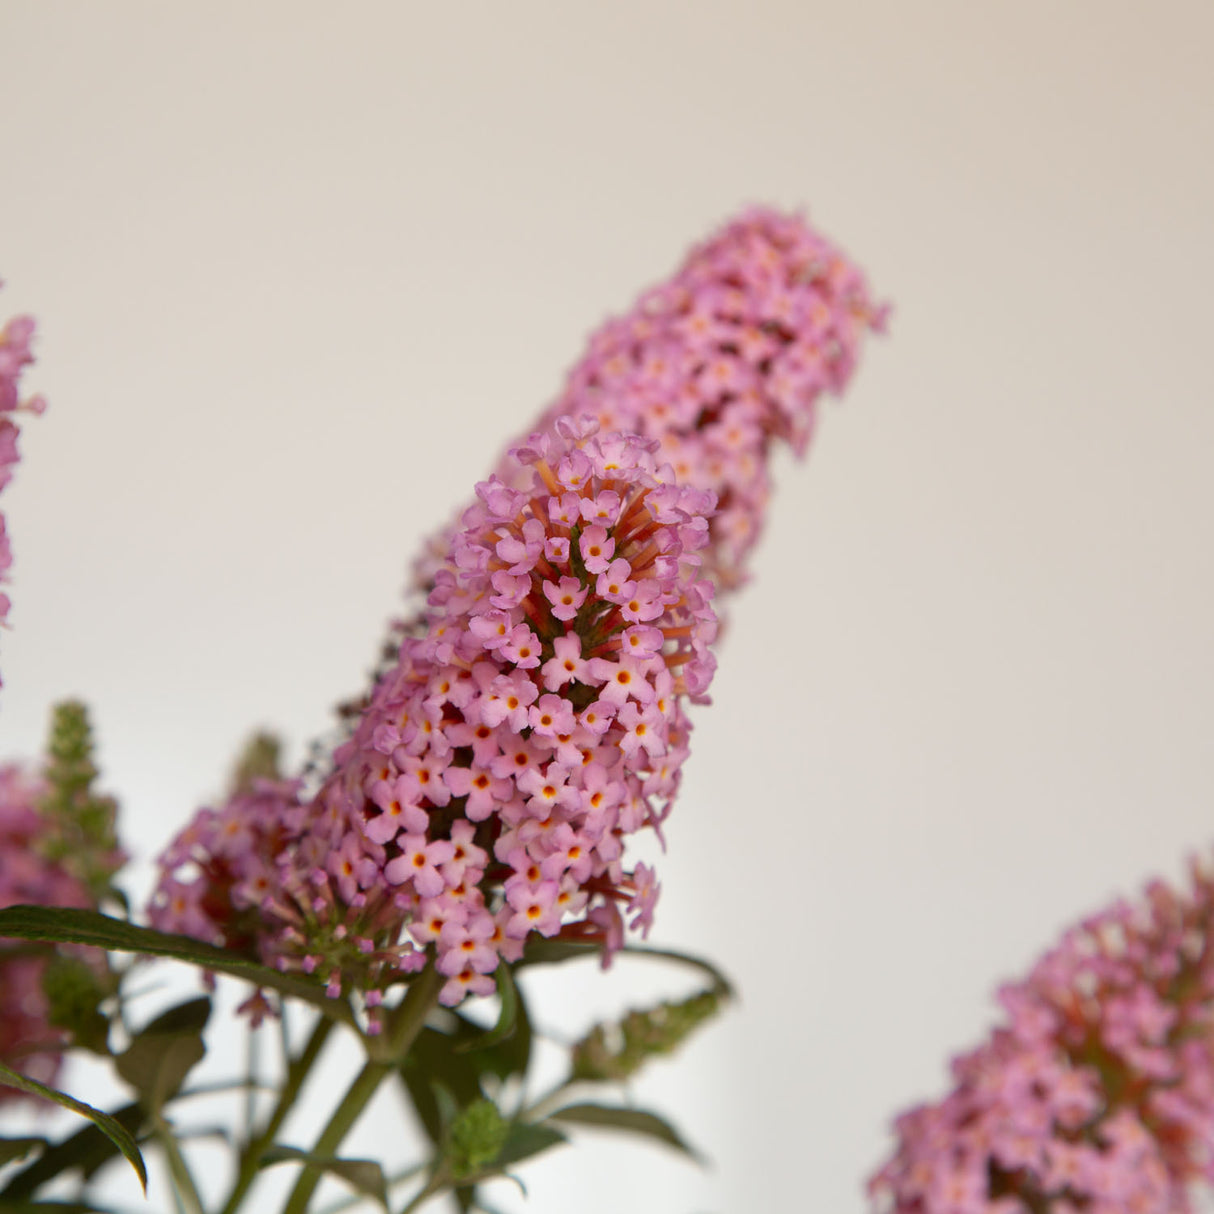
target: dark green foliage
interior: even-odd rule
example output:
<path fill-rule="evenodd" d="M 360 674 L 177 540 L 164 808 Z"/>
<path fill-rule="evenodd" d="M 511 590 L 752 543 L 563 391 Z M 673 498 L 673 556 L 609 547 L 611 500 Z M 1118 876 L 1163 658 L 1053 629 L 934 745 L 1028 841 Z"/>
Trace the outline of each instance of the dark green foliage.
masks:
<path fill-rule="evenodd" d="M 210 1014 L 211 1003 L 208 997 L 199 997 L 169 1009 L 151 1022 L 134 1037 L 129 1047 L 116 1060 L 116 1070 L 139 1094 L 141 1101 L 149 1112 L 155 1114 L 177 1093 L 189 1072 L 205 1055 L 202 1034 Z"/>
<path fill-rule="evenodd" d="M 131 1132 L 115 1118 L 62 1092 L 22 1075 L 0 1062 L 0 1083 L 34 1095 L 40 1096 L 89 1119 L 105 1134 L 128 1160 L 136 1172 L 146 1192 L 147 1172 L 141 1153 Z M 47 1159 L 45 1154 L 37 1163 L 44 1163 Z"/>
<path fill-rule="evenodd" d="M 649 1137 L 667 1145 L 697 1160 L 701 1158 L 665 1119 L 647 1110 L 590 1103 L 581 1103 L 564 1107 L 550 1116 L 550 1121 L 617 1130 Z"/>

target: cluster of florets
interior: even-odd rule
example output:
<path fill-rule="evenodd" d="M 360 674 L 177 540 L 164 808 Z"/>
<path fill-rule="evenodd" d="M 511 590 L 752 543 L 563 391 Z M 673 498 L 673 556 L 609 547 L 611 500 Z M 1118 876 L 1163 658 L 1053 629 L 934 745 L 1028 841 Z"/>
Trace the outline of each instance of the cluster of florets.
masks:
<path fill-rule="evenodd" d="M 422 963 L 432 947 L 448 1004 L 492 990 L 499 961 L 518 959 L 530 933 L 590 936 L 618 948 L 628 915 L 631 927 L 648 930 L 659 888 L 648 866 L 624 869 L 623 838 L 644 827 L 660 827 L 676 794 L 690 730 L 682 701 L 703 698 L 713 672 L 713 586 L 699 575 L 699 553 L 707 541 L 713 495 L 678 485 L 654 457 L 655 443 L 619 433 L 598 437 L 595 424 L 564 422 L 515 449 L 513 476 L 483 482 L 434 578 L 422 632 L 403 641 L 396 667 L 381 680 L 352 738 L 335 754 L 333 774 L 306 805 L 271 789 L 271 805 L 234 804 L 197 822 L 168 851 L 154 913 L 159 926 L 225 941 L 252 929 L 262 955 L 285 968 L 319 969 L 335 994 L 347 981 L 372 992 Z M 183 861 L 193 866 L 192 882 L 178 879 Z M 257 904 L 261 923 L 240 917 Z"/>
<path fill-rule="evenodd" d="M 47 788 L 43 781 L 14 766 L 0 767 L 0 908 L 23 904 L 82 907 L 91 905 L 86 888 L 58 864 L 43 855 L 49 824 L 37 807 Z M 41 981 L 50 956 L 21 942 L 0 939 L 0 1061 L 42 1083 L 53 1083 L 60 1066 L 65 1034 L 49 1022 L 50 1006 Z M 15 1089 L 0 1086 L 0 1101 L 19 1095 Z"/>
<path fill-rule="evenodd" d="M 13 417 L 19 412 L 41 413 L 46 406 L 40 395 L 22 400 L 19 389 L 19 382 L 23 369 L 34 361 L 31 350 L 35 324 L 30 317 L 17 317 L 0 329 L 0 492 L 8 485 L 19 457 L 17 442 L 19 429 Z M 0 587 L 7 581 L 7 573 L 13 561 L 3 512 L 0 512 Z M 6 620 L 10 605 L 8 595 L 0 589 L 0 625 Z"/>
<path fill-rule="evenodd" d="M 301 797 L 299 781 L 255 779 L 232 794 L 220 809 L 202 808 L 159 858 L 161 877 L 148 908 L 151 925 L 163 931 L 184 934 L 233 951 L 256 956 L 282 970 L 323 971 L 333 997 L 342 992 L 344 982 L 351 979 L 366 993 L 369 1008 L 377 1006 L 381 990 L 425 960 L 408 942 L 401 943 L 401 917 L 390 890 L 382 886 L 360 890 L 337 878 L 330 853 L 331 841 L 342 834 L 335 820 L 317 803 Z M 256 997 L 247 1005 L 257 1019 L 264 1012 L 264 1003 Z"/>
<path fill-rule="evenodd" d="M 798 217 L 757 208 L 744 213 L 691 252 L 674 278 L 644 294 L 630 313 L 608 322 L 591 337 L 587 353 L 570 373 L 563 393 L 533 428 L 548 431 L 559 417 L 594 418 L 603 430 L 636 433 L 658 442 L 658 459 L 671 465 L 678 482 L 714 492 L 719 501 L 702 567 L 722 591 L 744 581 L 747 560 L 760 531 L 770 492 L 768 461 L 772 440 L 786 440 L 803 453 L 813 429 L 817 401 L 823 392 L 842 392 L 854 370 L 865 331 L 882 327 L 886 310 L 873 302 L 861 271 Z M 417 584 L 428 586 L 449 542 L 445 533 L 434 541 L 415 569 Z M 504 461 L 497 475 L 509 481 L 510 464 Z"/>
<path fill-rule="evenodd" d="M 1079 925 L 1039 962 L 1025 981 L 1002 989 L 999 998 L 1010 1019 L 983 1047 L 953 1062 L 956 1089 L 943 1101 L 914 1109 L 897 1119 L 898 1151 L 869 1184 L 881 1207 L 895 1214 L 1177 1214 L 1193 1209 L 1187 1189 L 1197 1177 L 1214 1181 L 1214 877 L 1194 867 L 1192 894 L 1182 894 L 1155 882 L 1138 905 L 1119 904 Z"/>

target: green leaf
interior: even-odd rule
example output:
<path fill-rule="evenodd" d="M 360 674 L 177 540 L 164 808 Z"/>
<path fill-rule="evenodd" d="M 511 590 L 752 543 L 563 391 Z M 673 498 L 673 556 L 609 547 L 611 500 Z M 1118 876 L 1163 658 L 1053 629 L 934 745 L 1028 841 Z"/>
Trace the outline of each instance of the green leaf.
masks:
<path fill-rule="evenodd" d="M 530 1060 L 533 1034 L 527 1005 L 520 988 L 511 979 L 510 984 L 514 1006 L 512 1011 L 513 1031 L 503 1039 L 494 1040 L 502 1023 L 501 1015 L 495 1028 L 487 1031 L 459 1011 L 454 1014 L 461 1023 L 459 1033 L 463 1035 L 456 1050 L 474 1054 L 473 1065 L 478 1066 L 482 1074 L 491 1073 L 504 1080 L 515 1074 L 526 1074 Z"/>
<path fill-rule="evenodd" d="M 507 1165 L 519 1163 L 553 1147 L 564 1144 L 568 1141 L 567 1136 L 553 1127 L 546 1125 L 515 1122 L 511 1126 L 505 1142 L 495 1162 L 495 1171 L 503 1171 Z"/>
<path fill-rule="evenodd" d="M 113 1117 L 64 1093 L 24 1076 L 0 1062 L 0 1083 L 50 1100 L 89 1119 L 113 1142 L 135 1170 L 146 1194 L 147 1182 L 146 1166 L 134 1138 L 126 1128 Z"/>
<path fill-rule="evenodd" d="M 603 948 L 598 942 L 571 940 L 555 937 L 548 939 L 536 937 L 528 940 L 523 956 L 515 965 L 515 969 L 538 965 L 557 964 L 585 958 L 601 958 Z M 732 985 L 726 976 L 711 962 L 699 955 L 672 949 L 662 949 L 639 945 L 626 944 L 618 951 L 623 955 L 645 959 L 671 961 L 681 965 L 696 969 L 709 976 L 716 991 L 723 997 L 731 997 L 733 993 Z"/>
<path fill-rule="evenodd" d="M 127 1050 L 116 1061 L 116 1070 L 138 1093 L 149 1112 L 156 1113 L 177 1093 L 189 1072 L 206 1054 L 202 1033 L 211 1012 L 211 1000 L 204 996 L 170 1008 L 136 1034 Z"/>
<path fill-rule="evenodd" d="M 84 1179 L 88 1179 L 119 1154 L 117 1146 L 96 1126 L 88 1123 L 68 1138 L 49 1146 L 40 1157 L 17 1173 L 0 1192 L 5 1201 L 31 1196 L 43 1184 L 68 1171 L 79 1170 Z M 112 1118 L 134 1136 L 138 1136 L 145 1119 L 144 1110 L 138 1102 L 133 1102 L 111 1113 Z"/>
<path fill-rule="evenodd" d="M 439 1145 L 450 1118 L 443 1118 L 436 1092 L 442 1089 L 449 1096 L 456 1112 L 484 1095 L 482 1078 L 491 1074 L 504 1079 L 516 1074 L 525 1074 L 530 1061 L 532 1034 L 529 1014 L 521 992 L 511 982 L 515 1000 L 513 1033 L 504 1040 L 488 1041 L 498 1029 L 487 1030 L 460 1013 L 449 1013 L 445 1022 L 450 1031 L 434 1026 L 424 1027 L 401 1067 L 401 1077 L 415 1111 L 432 1143 Z"/>
<path fill-rule="evenodd" d="M 680 965 L 695 969 L 705 974 L 711 979 L 715 991 L 721 998 L 732 998 L 734 994 L 732 984 L 722 971 L 711 962 L 700 955 L 673 949 L 664 949 L 641 945 L 625 945 L 620 952 L 629 956 L 644 959 L 672 961 Z"/>
<path fill-rule="evenodd" d="M 5 1214 L 110 1214 L 105 1208 L 77 1201 L 27 1200 L 6 1201 L 2 1208 Z"/>
<path fill-rule="evenodd" d="M 532 933 L 526 944 L 522 958 L 514 964 L 519 969 L 535 965 L 559 964 L 567 961 L 592 957 L 599 958 L 602 953 L 602 947 L 598 942 L 579 941 L 564 939 L 558 937 L 544 938 Z"/>
<path fill-rule="evenodd" d="M 618 1130 L 656 1139 L 703 1164 L 703 1157 L 682 1138 L 669 1122 L 655 1113 L 640 1109 L 587 1103 L 580 1103 L 565 1107 L 551 1114 L 549 1119 L 565 1123 Z"/>
<path fill-rule="evenodd" d="M 16 1138 L 0 1138 L 0 1165 L 18 1161 L 23 1159 L 36 1150 L 40 1150 L 48 1145 L 48 1140 L 38 1137 L 20 1137 Z"/>
<path fill-rule="evenodd" d="M 287 1162 L 299 1162 L 336 1176 L 343 1180 L 359 1193 L 374 1199 L 387 1210 L 387 1184 L 380 1164 L 372 1160 L 358 1159 L 348 1159 L 320 1156 L 286 1145 L 277 1144 L 267 1149 L 262 1158 L 260 1167 L 264 1168 Z"/>
<path fill-rule="evenodd" d="M 416 1113 L 432 1143 L 436 1145 L 442 1141 L 446 1123 L 437 1093 L 445 1090 L 456 1109 L 467 1106 L 482 1095 L 479 1079 L 481 1071 L 476 1062 L 466 1054 L 457 1053 L 455 1047 L 462 1038 L 427 1026 L 422 1029 L 409 1052 L 401 1069 L 401 1076 Z"/>
<path fill-rule="evenodd" d="M 328 1017 L 353 1025 L 354 1021 L 347 1002 L 328 998 L 320 982 L 279 972 L 252 959 L 184 936 L 165 933 L 128 923 L 99 912 L 80 909 L 19 905 L 0 910 L 0 937 L 92 945 L 108 950 L 168 957 L 212 971 L 231 975 L 303 1000 L 320 1008 Z"/>

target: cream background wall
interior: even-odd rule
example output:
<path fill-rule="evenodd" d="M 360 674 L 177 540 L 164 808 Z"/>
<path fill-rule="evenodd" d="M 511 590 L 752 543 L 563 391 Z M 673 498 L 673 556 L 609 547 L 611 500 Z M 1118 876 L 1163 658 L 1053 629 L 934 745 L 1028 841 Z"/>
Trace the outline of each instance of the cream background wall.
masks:
<path fill-rule="evenodd" d="M 531 1203 L 503 1188 L 502 1209 L 678 1212 L 865 1209 L 861 1179 L 881 1160 L 892 1113 L 943 1088 L 945 1058 L 987 1030 L 994 984 L 1021 971 L 1067 921 L 1207 845 L 1214 834 L 1214 516 L 1210 282 L 1214 276 L 1214 11 L 1205 3 L 756 3 L 476 4 L 77 4 L 5 0 L 0 9 L 0 311 L 38 315 L 40 364 L 26 381 L 50 397 L 51 412 L 24 430 L 24 461 L 4 501 L 16 556 L 0 701 L 0 755 L 35 754 L 52 699 L 82 693 L 95 707 L 107 784 L 121 794 L 141 892 L 152 857 L 196 806 L 215 794 L 242 735 L 267 723 L 302 747 L 328 725 L 328 706 L 357 687 L 401 586 L 405 559 L 555 391 L 590 328 L 673 268 L 685 247 L 749 200 L 798 207 L 857 258 L 896 308 L 889 338 L 870 344 L 847 403 L 827 409 L 807 466 L 786 464 L 752 588 L 739 599 L 674 819 L 655 939 L 711 954 L 739 980 L 742 1004 L 637 1090 L 637 1099 L 667 1108 L 717 1165 L 704 1174 L 657 1150 L 598 1139 L 524 1169 Z M 572 972 L 536 990 L 544 1021 L 567 1030 L 663 986 L 634 970 L 610 981 Z M 389 1100 L 363 1130 L 357 1149 L 411 1158 L 405 1123 Z M 147 1207 L 116 1171 L 110 1191 L 130 1208 L 169 1209 L 162 1186 Z M 99 1074 L 82 1071 L 77 1091 L 104 1100 Z"/>

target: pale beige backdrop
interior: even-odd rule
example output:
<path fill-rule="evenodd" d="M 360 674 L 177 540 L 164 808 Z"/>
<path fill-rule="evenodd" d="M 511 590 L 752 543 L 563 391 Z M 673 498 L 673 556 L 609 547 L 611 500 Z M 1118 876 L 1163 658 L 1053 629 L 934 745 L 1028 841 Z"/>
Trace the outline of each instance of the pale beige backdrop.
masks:
<path fill-rule="evenodd" d="M 1021 971 L 1065 922 L 1214 840 L 1211 281 L 1214 277 L 1214 10 L 1206 3 L 886 3 L 84 4 L 2 1 L 0 26 L 0 312 L 33 311 L 43 326 L 35 375 L 52 408 L 23 438 L 25 459 L 5 500 L 15 552 L 12 629 L 3 636 L 2 755 L 32 755 L 52 699 L 77 692 L 95 705 L 107 785 L 122 795 L 136 889 L 147 890 L 150 856 L 211 795 L 246 729 L 268 723 L 302 746 L 326 726 L 328 705 L 358 686 L 418 538 L 446 515 L 558 385 L 588 330 L 674 266 L 685 247 L 749 200 L 806 207 L 897 305 L 889 338 L 870 345 L 848 402 L 828 409 L 807 466 L 786 465 L 753 586 L 738 601 L 671 831 L 655 939 L 711 953 L 741 984 L 743 1003 L 684 1054 L 637 1086 L 636 1099 L 668 1108 L 717 1166 L 704 1174 L 655 1149 L 598 1139 L 523 1169 L 531 1203 L 506 1186 L 497 1203 L 530 1214 L 865 1209 L 861 1179 L 883 1157 L 889 1116 L 944 1085 L 944 1058 L 986 1031 L 994 983 Z M 567 1030 L 656 987 L 633 971 L 607 987 L 592 973 L 542 985 L 540 1016 Z M 389 1100 L 355 1145 L 405 1161 L 413 1139 Z M 159 1181 L 148 1207 L 117 1171 L 111 1189 L 129 1208 L 170 1209 Z M 99 1074 L 83 1071 L 77 1090 L 105 1100 Z M 231 1047 L 212 1060 L 215 1078 L 240 1061 Z"/>

